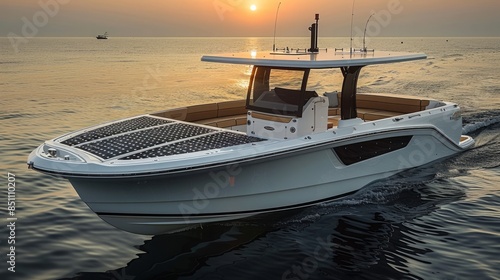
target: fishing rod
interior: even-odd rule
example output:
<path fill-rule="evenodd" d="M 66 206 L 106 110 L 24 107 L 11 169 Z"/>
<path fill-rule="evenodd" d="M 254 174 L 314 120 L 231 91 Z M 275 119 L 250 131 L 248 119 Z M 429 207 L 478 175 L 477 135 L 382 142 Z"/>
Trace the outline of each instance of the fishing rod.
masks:
<path fill-rule="evenodd" d="M 274 30 L 273 43 L 273 52 L 277 51 L 276 50 L 275 45 L 276 35 L 276 31 L 278 16 L 279 10 L 281 3 L 282 2 L 279 2 L 276 13 L 275 20 Z"/>

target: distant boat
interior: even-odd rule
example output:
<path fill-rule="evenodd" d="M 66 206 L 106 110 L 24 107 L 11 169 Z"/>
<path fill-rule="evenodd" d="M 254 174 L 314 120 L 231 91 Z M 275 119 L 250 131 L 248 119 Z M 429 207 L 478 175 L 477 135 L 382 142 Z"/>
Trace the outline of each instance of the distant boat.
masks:
<path fill-rule="evenodd" d="M 98 35 L 95 37 L 98 39 L 108 39 L 108 34 L 106 31 L 104 34 Z"/>

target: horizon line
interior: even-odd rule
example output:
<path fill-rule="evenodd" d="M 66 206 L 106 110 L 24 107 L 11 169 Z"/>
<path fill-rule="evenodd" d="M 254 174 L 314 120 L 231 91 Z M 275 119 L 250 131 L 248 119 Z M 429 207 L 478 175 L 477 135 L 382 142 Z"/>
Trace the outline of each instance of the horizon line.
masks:
<path fill-rule="evenodd" d="M 139 36 L 109 36 L 108 34 L 108 38 L 270 38 L 274 38 L 273 36 Z M 428 36 L 381 36 L 369 37 L 370 39 L 379 38 L 500 38 L 500 36 L 455 36 L 457 35 L 445 36 L 440 35 L 438 36 L 432 36 L 426 35 Z M 91 35 L 87 36 L 38 36 L 32 37 L 29 39 L 44 38 L 91 38 L 96 39 L 96 35 Z M 309 36 L 277 36 L 276 38 L 309 38 Z M 348 38 L 349 40 L 350 36 L 325 36 L 318 39 L 327 38 L 329 39 L 334 38 Z M 13 37 L 7 36 L 2 36 L 2 38 L 8 39 Z M 14 36 L 14 38 L 23 38 L 23 36 Z"/>

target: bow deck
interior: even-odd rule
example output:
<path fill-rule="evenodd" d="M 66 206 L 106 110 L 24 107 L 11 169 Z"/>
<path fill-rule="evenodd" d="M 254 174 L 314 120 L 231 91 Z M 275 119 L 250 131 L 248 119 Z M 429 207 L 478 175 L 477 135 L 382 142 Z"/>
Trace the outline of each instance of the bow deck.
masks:
<path fill-rule="evenodd" d="M 113 123 L 79 133 L 61 142 L 61 143 L 90 153 L 104 160 L 114 159 L 127 160 L 148 158 L 182 154 L 246 144 L 265 140 L 260 138 L 248 136 L 239 132 L 210 128 L 202 125 L 148 116 L 141 116 L 135 118 Z"/>

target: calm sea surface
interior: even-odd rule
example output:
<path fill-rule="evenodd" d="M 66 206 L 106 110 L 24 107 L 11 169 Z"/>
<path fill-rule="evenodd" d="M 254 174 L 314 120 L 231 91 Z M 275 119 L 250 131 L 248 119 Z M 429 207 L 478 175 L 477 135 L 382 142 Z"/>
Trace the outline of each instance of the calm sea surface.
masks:
<path fill-rule="evenodd" d="M 0 203 L 4 217 L 0 223 L 0 279 L 500 279 L 500 38 L 376 38 L 369 41 L 369 48 L 400 51 L 426 52 L 430 58 L 424 61 L 365 67 L 360 80 L 360 91 L 411 94 L 456 102 L 462 106 L 464 118 L 464 131 L 476 138 L 475 148 L 454 157 L 366 187 L 353 196 L 331 203 L 315 206 L 287 216 L 258 221 L 246 220 L 211 225 L 181 233 L 151 237 L 131 234 L 115 229 L 99 219 L 81 200 L 67 181 L 27 170 L 26 161 L 28 154 L 45 140 L 88 126 L 116 119 L 191 104 L 244 98 L 250 68 L 246 66 L 222 65 L 200 62 L 201 54 L 271 49 L 272 38 L 112 38 L 106 41 L 87 38 L 32 38 L 16 52 L 7 38 L 0 38 L 0 158 L 1 182 Z M 8 271 L 7 172 L 15 175 L 16 197 L 15 274 Z M 316 82 L 319 92 L 325 88 L 340 89 L 339 71 L 323 71 Z M 307 47 L 308 38 L 278 38 L 279 47 Z M 350 39 L 320 39 L 320 47 L 347 47 Z"/>

